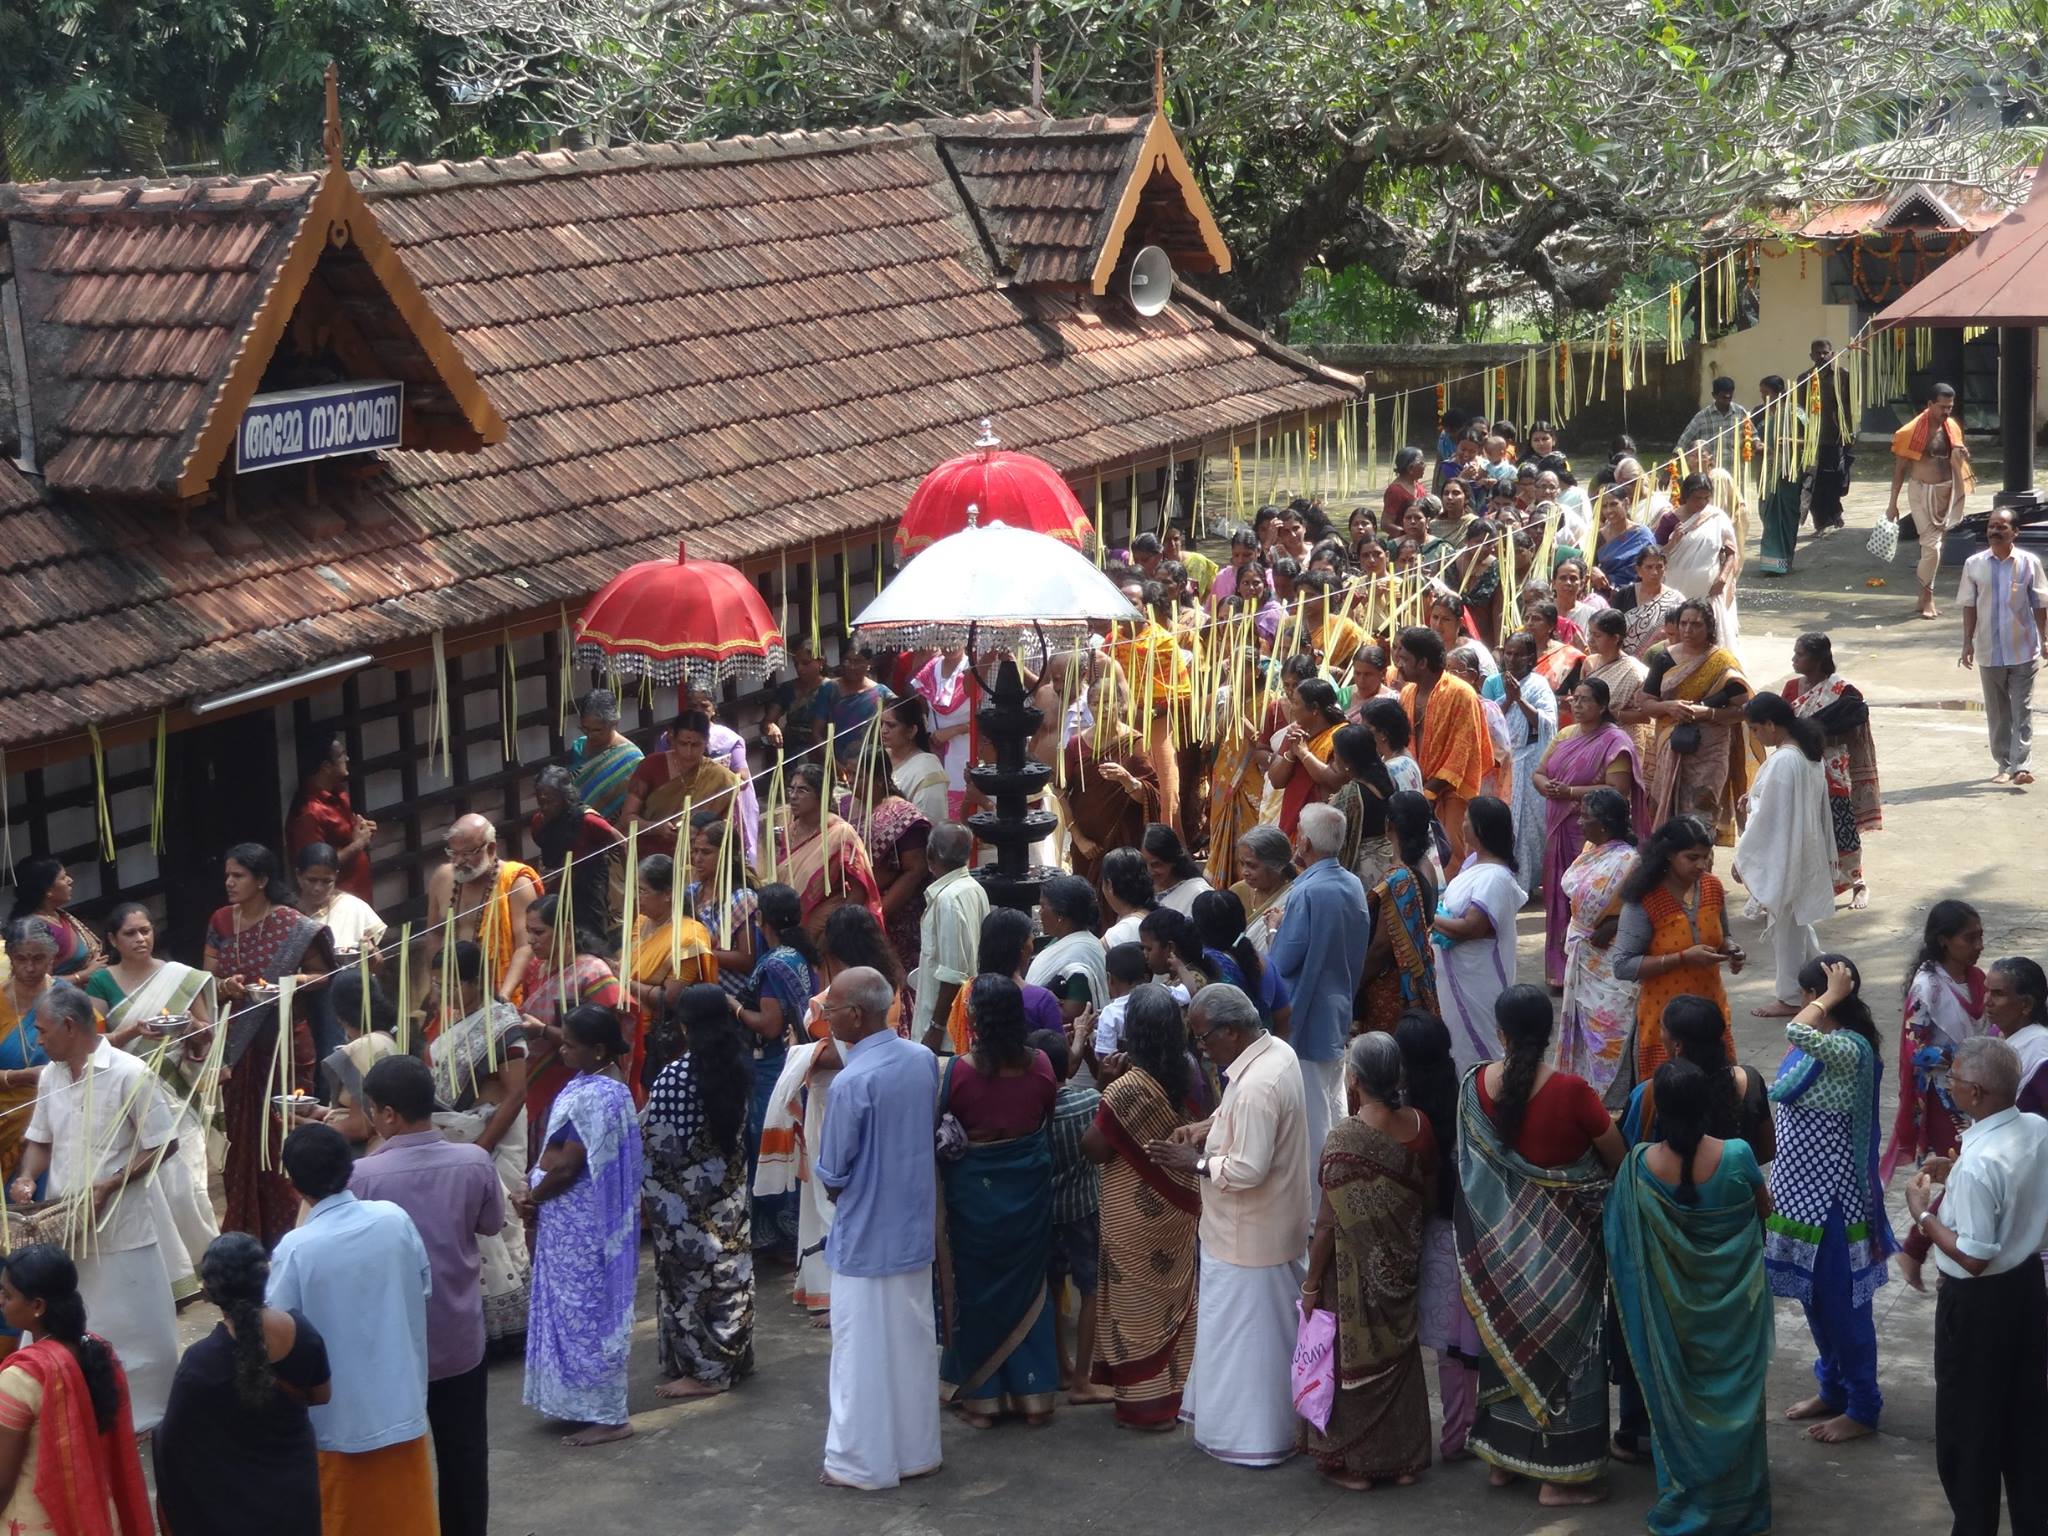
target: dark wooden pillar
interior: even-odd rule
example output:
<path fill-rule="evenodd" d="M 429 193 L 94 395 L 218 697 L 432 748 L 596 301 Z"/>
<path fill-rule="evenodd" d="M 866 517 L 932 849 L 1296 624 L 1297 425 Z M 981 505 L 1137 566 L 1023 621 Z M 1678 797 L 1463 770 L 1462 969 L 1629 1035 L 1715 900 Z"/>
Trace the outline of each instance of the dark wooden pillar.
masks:
<path fill-rule="evenodd" d="M 2035 333 L 2031 327 L 2000 327 L 1999 332 L 1999 403 L 2004 480 L 2000 501 L 2025 495 L 2033 487 L 2033 456 L 2036 371 L 2034 357 Z"/>

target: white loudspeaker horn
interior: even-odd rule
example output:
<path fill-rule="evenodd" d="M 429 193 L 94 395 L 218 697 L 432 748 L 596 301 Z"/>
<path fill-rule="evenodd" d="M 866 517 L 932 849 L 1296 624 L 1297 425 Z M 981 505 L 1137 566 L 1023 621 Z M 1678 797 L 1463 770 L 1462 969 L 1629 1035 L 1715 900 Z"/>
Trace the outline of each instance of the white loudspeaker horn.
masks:
<path fill-rule="evenodd" d="M 1148 245 L 1139 250 L 1129 269 L 1126 289 L 1128 301 L 1138 315 L 1148 317 L 1161 313 L 1171 299 L 1175 280 L 1170 258 L 1161 247 Z"/>

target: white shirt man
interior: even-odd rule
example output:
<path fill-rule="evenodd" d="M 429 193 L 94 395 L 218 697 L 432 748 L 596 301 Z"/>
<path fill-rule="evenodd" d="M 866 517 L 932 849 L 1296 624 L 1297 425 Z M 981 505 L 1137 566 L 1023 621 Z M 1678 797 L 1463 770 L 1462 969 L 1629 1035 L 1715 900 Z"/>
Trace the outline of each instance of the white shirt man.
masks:
<path fill-rule="evenodd" d="M 42 1069 L 14 1193 L 19 1200 L 47 1168 L 46 1197 L 78 1200 L 93 1230 L 72 1245 L 90 1328 L 111 1343 L 126 1372 L 137 1433 L 154 1428 L 161 1420 L 179 1355 L 169 1269 L 159 1246 L 158 1230 L 176 1231 L 155 1184 L 155 1170 L 174 1143 L 177 1119 L 144 1059 L 117 1049 L 97 1035 L 94 1011 L 87 996 L 69 985 L 53 990 L 38 1009 L 38 1020 L 51 1063 Z"/>
<path fill-rule="evenodd" d="M 954 994 L 977 973 L 980 927 L 991 906 L 985 890 L 967 866 L 973 836 L 963 827 L 950 824 L 933 829 L 927 845 L 927 857 L 934 868 L 944 869 L 925 890 L 925 907 L 920 926 L 920 961 L 911 1036 L 940 1054 L 949 1052 L 945 1027 Z"/>
<path fill-rule="evenodd" d="M 1957 1046 L 1948 1085 L 1957 1109 L 1974 1119 L 1949 1170 L 1939 1214 L 1932 1210 L 1932 1172 L 1923 1170 L 1906 1189 L 1908 1210 L 1932 1243 L 1940 1276 L 1934 1332 L 1936 1465 L 1960 1536 L 1996 1536 L 2002 1493 L 2012 1512 L 2013 1531 L 2040 1531 L 2048 1521 L 2048 1461 L 2040 1453 L 2048 1434 L 2048 1292 L 2039 1255 L 2048 1241 L 2048 1121 L 2014 1108 L 2021 1071 L 2019 1054 L 2001 1039 L 1980 1035 Z"/>
<path fill-rule="evenodd" d="M 1287 1042 L 1262 1030 L 1255 1004 L 1235 986 L 1214 983 L 1199 990 L 1188 1020 L 1190 1031 L 1229 1078 L 1222 1099 L 1211 1121 L 1177 1131 L 1175 1141 L 1148 1145 L 1147 1152 L 1162 1164 L 1193 1169 L 1203 1181 L 1199 1232 L 1201 1255 L 1195 1358 L 1183 1396 L 1182 1420 L 1191 1425 L 1197 1447 L 1228 1464 L 1268 1467 L 1295 1454 L 1297 1423 L 1292 1401 L 1290 1367 L 1297 1325 L 1295 1305 L 1305 1272 L 1310 1184 L 1307 1110 L 1300 1065 Z M 1172 1002 L 1142 986 L 1131 994 L 1128 1011 Z"/>
<path fill-rule="evenodd" d="M 1993 783 L 2031 784 L 2032 697 L 2048 624 L 2048 575 L 2034 553 L 2016 548 L 2016 525 L 2011 511 L 1997 508 L 1986 519 L 1987 549 L 1967 557 L 1960 580 L 1958 600 L 1965 614 L 1961 665 L 1978 669 L 1992 753 L 1998 766 Z"/>

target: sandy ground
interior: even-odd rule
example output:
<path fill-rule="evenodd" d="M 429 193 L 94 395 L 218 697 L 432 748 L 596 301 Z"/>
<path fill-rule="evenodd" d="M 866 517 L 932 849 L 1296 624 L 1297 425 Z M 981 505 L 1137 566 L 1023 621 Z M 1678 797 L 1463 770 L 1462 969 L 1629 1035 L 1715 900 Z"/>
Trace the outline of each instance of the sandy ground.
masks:
<path fill-rule="evenodd" d="M 492 1383 L 494 1532 L 808 1532 L 970 1536 L 1035 1527 L 1124 1533 L 1232 1532 L 1255 1536 L 1371 1524 L 1383 1536 L 1462 1530 L 1553 1535 L 1638 1532 L 1655 1492 L 1648 1466 L 1615 1468 L 1610 1503 L 1588 1511 L 1541 1510 L 1530 1486 L 1495 1492 L 1476 1462 L 1435 1468 L 1414 1487 L 1358 1495 L 1330 1489 L 1302 1460 L 1262 1473 L 1226 1468 L 1195 1451 L 1183 1431 L 1154 1437 L 1116 1431 L 1106 1410 L 1061 1408 L 1049 1429 L 944 1427 L 944 1471 L 894 1492 L 866 1495 L 820 1489 L 816 1481 L 825 1425 L 828 1341 L 789 1306 L 786 1271 L 761 1276 L 757 1375 L 732 1394 L 692 1405 L 659 1405 L 645 1276 L 631 1390 L 636 1436 L 624 1444 L 570 1451 L 521 1404 L 518 1366 L 496 1366 Z M 1881 1023 L 1895 1031 L 1901 974 L 1930 901 L 1961 894 L 1984 911 L 1991 957 L 2046 948 L 2031 859 L 2013 856 L 2040 836 L 2048 786 L 2029 794 L 1992 787 L 1976 679 L 1959 669 L 1953 571 L 1942 577 L 1944 620 L 1930 625 L 1912 617 L 1912 544 L 1885 570 L 1865 554 L 1864 536 L 1883 499 L 1866 481 L 1852 497 L 1849 531 L 1802 547 L 1791 578 L 1743 580 L 1743 653 L 1753 682 L 1774 687 L 1788 674 L 1791 638 L 1812 628 L 1831 631 L 1840 665 L 1873 702 L 1887 824 L 1866 845 L 1872 908 L 1838 914 L 1821 928 L 1822 944 L 1857 958 Z M 1850 1446 L 1819 1446 L 1776 1415 L 1811 1389 L 1809 1340 L 1798 1310 L 1780 1302 L 1769 1395 L 1771 1464 L 1777 1530 L 1945 1528 L 1948 1517 L 1933 1465 L 1932 1300 L 1894 1281 L 1877 1296 L 1886 1410 L 1879 1436 Z M 1739 1054 L 1769 1071 L 1783 1055 L 1782 1026 L 1751 1019 L 1750 1009 L 1768 998 L 1767 957 L 1754 924 L 1738 923 L 1738 936 L 1759 959 L 1732 988 Z M 1523 915 L 1523 976 L 1539 973 L 1540 914 Z"/>

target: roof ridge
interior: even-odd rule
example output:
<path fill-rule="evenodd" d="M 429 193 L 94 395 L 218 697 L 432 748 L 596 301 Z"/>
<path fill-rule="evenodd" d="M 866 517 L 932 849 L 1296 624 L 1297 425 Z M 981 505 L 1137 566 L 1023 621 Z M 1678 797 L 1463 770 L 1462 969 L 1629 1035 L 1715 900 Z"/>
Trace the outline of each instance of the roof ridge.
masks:
<path fill-rule="evenodd" d="M 617 173 L 690 164 L 749 163 L 767 159 L 843 151 L 923 138 L 926 130 L 915 122 L 734 136 L 721 139 L 630 143 L 577 150 L 525 151 L 506 157 L 484 157 L 468 161 L 398 162 L 383 166 L 354 168 L 349 174 L 368 199 L 436 192 L 457 186 L 492 185 L 513 181 Z"/>

